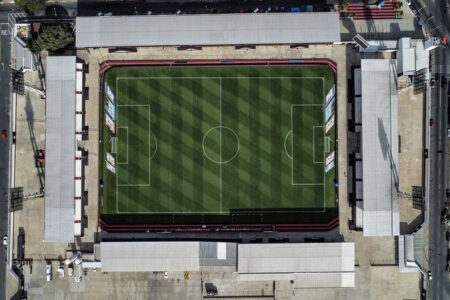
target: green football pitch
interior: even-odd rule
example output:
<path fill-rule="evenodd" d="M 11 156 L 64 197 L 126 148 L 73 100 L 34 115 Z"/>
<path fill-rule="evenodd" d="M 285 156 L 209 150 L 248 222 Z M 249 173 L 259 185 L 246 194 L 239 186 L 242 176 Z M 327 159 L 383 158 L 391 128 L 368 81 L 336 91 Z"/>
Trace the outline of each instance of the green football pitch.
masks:
<path fill-rule="evenodd" d="M 253 222 L 319 222 L 338 216 L 334 183 L 336 170 L 325 172 L 325 159 L 335 151 L 335 126 L 325 134 L 324 113 L 324 98 L 334 83 L 334 74 L 327 66 L 291 66 L 279 66 L 127 67 L 112 68 L 103 75 L 103 90 L 106 82 L 115 95 L 115 134 L 103 124 L 102 135 L 103 152 L 100 175 L 104 186 L 101 195 L 101 216 L 119 216 L 127 222 L 164 223 Z M 106 168 L 107 152 L 115 158 L 115 174 Z M 101 119 L 105 125 L 105 105 L 109 100 L 103 91 L 101 95 L 103 101 Z"/>

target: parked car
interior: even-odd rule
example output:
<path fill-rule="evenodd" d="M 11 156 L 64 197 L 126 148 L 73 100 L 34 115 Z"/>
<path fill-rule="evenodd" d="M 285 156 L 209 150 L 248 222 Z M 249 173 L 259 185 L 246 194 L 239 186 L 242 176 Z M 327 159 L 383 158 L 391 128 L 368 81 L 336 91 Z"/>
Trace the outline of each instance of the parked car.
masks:
<path fill-rule="evenodd" d="M 68 267 L 68 277 L 73 277 L 74 273 L 73 266 L 71 263 Z"/>
<path fill-rule="evenodd" d="M 6 234 L 3 238 L 3 245 L 6 246 L 8 245 L 8 238 Z"/>
<path fill-rule="evenodd" d="M 434 87 L 435 83 L 435 78 L 431 78 L 430 81 L 430 86 L 433 87 Z"/>
<path fill-rule="evenodd" d="M 64 278 L 65 276 L 65 267 L 64 262 L 61 262 L 59 268 L 57 269 L 57 273 L 60 278 Z"/>
<path fill-rule="evenodd" d="M 51 281 L 52 279 L 52 269 L 51 262 L 48 262 L 46 266 L 46 281 Z"/>
<path fill-rule="evenodd" d="M 431 118 L 429 122 L 430 126 L 430 127 L 434 127 L 435 123 L 434 119 Z"/>

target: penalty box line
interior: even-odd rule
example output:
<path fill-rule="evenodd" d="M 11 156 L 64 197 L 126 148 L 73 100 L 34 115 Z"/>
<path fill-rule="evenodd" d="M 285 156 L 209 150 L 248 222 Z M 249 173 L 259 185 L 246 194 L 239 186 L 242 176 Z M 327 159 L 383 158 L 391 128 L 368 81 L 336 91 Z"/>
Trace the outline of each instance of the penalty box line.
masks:
<path fill-rule="evenodd" d="M 116 213 L 121 213 L 119 210 L 119 186 L 150 186 L 151 182 L 151 140 L 151 108 L 149 104 L 145 105 L 140 105 L 136 104 L 132 105 L 120 105 L 118 100 L 118 92 L 119 80 L 120 79 L 116 78 L 116 107 L 117 105 L 116 114 L 116 123 L 119 119 L 119 111 L 118 107 L 135 106 L 148 106 L 148 112 L 149 116 L 148 121 L 149 125 L 148 136 L 148 141 L 149 147 L 148 151 L 149 159 L 149 164 L 148 168 L 149 172 L 149 179 L 148 184 L 119 184 L 118 180 L 119 176 L 119 165 L 117 166 L 116 171 L 116 208 Z M 127 134 L 127 165 L 128 163 L 128 151 L 129 145 L 128 141 L 129 139 Z M 127 131 L 128 134 L 128 128 Z M 118 158 L 118 153 L 117 156 Z"/>
<path fill-rule="evenodd" d="M 135 104 L 133 105 L 118 105 L 116 106 L 123 107 L 128 107 L 126 106 L 133 107 L 147 107 L 148 109 L 148 123 L 149 127 L 148 134 L 148 147 L 149 163 L 148 168 L 149 172 L 148 183 L 146 184 L 120 184 L 117 182 L 116 188 L 120 187 L 121 186 L 151 186 L 151 158 L 150 160 L 151 154 L 151 123 L 150 119 L 151 115 L 151 109 L 150 105 L 139 105 Z M 117 127 L 120 128 L 127 128 L 127 164 L 126 162 L 127 165 L 129 161 L 128 158 L 128 153 L 129 153 L 128 149 L 129 147 L 128 126 L 126 127 Z M 116 172 L 116 176 L 118 179 L 118 169 L 120 168 L 117 168 Z"/>
<path fill-rule="evenodd" d="M 292 185 L 307 186 L 323 186 L 323 209 L 320 211 L 311 211 L 314 212 L 325 212 L 326 210 L 326 177 L 325 168 L 323 168 L 323 183 L 303 184 L 294 184 L 293 167 L 294 156 L 293 147 L 293 142 L 291 142 L 291 175 Z M 291 136 L 292 140 L 294 136 L 293 125 L 293 110 L 292 108 L 295 106 L 320 106 L 324 107 L 324 103 L 320 104 L 295 104 L 291 105 L 291 127 L 292 137 Z M 324 77 L 318 77 L 322 79 L 322 98 L 320 99 L 324 99 L 325 95 L 325 81 Z M 324 144 L 325 142 L 325 131 L 323 130 Z M 313 139 L 314 137 L 314 126 L 313 128 Z M 324 161 L 325 159 L 325 151 L 323 155 L 324 157 Z M 314 141 L 313 143 L 313 150 L 314 148 Z M 313 155 L 313 159 L 314 161 L 314 157 Z"/>
<path fill-rule="evenodd" d="M 291 142 L 291 156 L 292 154 L 291 163 L 291 185 L 298 186 L 314 186 L 325 185 L 325 182 L 317 183 L 300 183 L 294 182 L 294 169 L 293 165 L 294 161 L 294 144 L 295 143 Z M 291 104 L 291 122 L 292 140 L 293 142 L 294 136 L 294 132 L 293 127 L 294 129 L 293 120 L 293 108 L 298 106 L 303 107 L 322 107 L 325 105 L 323 104 Z M 313 126 L 313 163 L 317 163 L 314 160 L 314 127 L 322 127 L 320 126 Z"/>

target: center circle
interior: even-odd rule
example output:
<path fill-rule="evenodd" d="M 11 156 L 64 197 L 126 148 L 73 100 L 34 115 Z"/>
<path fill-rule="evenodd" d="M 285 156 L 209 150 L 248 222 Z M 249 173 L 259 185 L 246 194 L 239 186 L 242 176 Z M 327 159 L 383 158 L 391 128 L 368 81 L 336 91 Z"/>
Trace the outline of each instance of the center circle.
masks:
<path fill-rule="evenodd" d="M 230 128 L 225 126 L 215 126 L 217 127 L 210 128 L 205 134 L 203 138 L 202 146 L 204 154 L 208 159 L 215 163 L 223 164 L 229 162 L 235 158 L 238 154 L 240 146 L 239 136 Z"/>

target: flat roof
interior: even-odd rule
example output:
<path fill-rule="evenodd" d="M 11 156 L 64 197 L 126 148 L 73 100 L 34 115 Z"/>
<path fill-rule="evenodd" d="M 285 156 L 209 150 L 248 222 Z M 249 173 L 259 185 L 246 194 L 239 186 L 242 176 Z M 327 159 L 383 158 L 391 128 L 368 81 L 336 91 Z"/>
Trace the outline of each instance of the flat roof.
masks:
<path fill-rule="evenodd" d="M 238 244 L 238 273 L 315 273 L 350 272 L 354 272 L 355 258 L 354 243 L 282 243 L 278 244 Z"/>
<path fill-rule="evenodd" d="M 402 73 L 404 75 L 413 75 L 416 70 L 416 53 L 415 48 L 411 44 L 411 37 L 404 37 L 399 40 L 398 44 L 397 59 L 397 68 L 398 74 Z"/>
<path fill-rule="evenodd" d="M 101 242 L 100 247 L 102 267 L 102 271 L 107 272 L 141 272 L 164 271 L 225 271 L 234 272 L 236 269 L 236 244 L 232 243 L 185 241 L 187 242 L 171 242 Z"/>
<path fill-rule="evenodd" d="M 153 46 L 229 45 L 247 45 L 252 44 L 257 45 L 268 44 L 327 43 L 340 42 L 339 14 L 335 12 L 315 12 L 309 13 L 243 14 L 214 14 L 192 15 L 124 16 L 76 17 L 76 47 L 80 48 L 87 47 Z"/>
<path fill-rule="evenodd" d="M 45 231 L 44 238 L 45 242 L 74 242 L 74 210 L 75 176 L 75 112 L 76 56 L 59 56 L 57 57 L 48 57 L 46 75 L 47 80 L 46 93 L 46 128 L 45 145 L 46 157 L 45 180 Z"/>
<path fill-rule="evenodd" d="M 361 64 L 362 90 L 361 104 L 362 108 L 362 150 L 363 172 L 363 236 L 390 236 L 399 234 L 399 218 L 396 182 L 398 182 L 398 111 L 395 61 L 387 59 L 362 59 Z"/>

